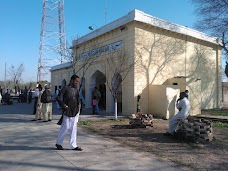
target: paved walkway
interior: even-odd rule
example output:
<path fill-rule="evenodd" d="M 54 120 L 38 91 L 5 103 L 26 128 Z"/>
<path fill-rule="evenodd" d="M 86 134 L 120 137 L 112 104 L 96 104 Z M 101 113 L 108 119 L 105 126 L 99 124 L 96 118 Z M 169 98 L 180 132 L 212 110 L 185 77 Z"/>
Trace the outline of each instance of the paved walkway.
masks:
<path fill-rule="evenodd" d="M 52 122 L 44 123 L 39 121 L 35 122 L 29 121 L 33 119 L 32 110 L 33 104 L 22 104 L 16 103 L 10 106 L 0 105 L 0 170 L 5 171 L 31 171 L 35 170 L 44 171 L 50 170 L 51 171 L 62 170 L 66 171 L 71 170 L 84 170 L 88 171 L 111 170 L 128 171 L 126 170 L 155 171 L 161 170 L 168 171 L 190 170 L 187 168 L 181 168 L 171 162 L 159 158 L 148 153 L 140 153 L 131 148 L 123 147 L 118 143 L 112 140 L 93 134 L 87 132 L 79 128 L 78 133 L 78 144 L 84 148 L 83 152 L 73 151 L 68 148 L 68 137 L 65 139 L 64 146 L 67 150 L 60 151 L 56 150 L 54 146 L 59 127 L 56 123 L 60 117 L 61 112 L 54 109 L 55 116 L 54 114 Z M 88 110 L 81 115 L 81 120 L 86 118 L 95 119 L 99 118 L 98 116 L 88 115 Z"/>

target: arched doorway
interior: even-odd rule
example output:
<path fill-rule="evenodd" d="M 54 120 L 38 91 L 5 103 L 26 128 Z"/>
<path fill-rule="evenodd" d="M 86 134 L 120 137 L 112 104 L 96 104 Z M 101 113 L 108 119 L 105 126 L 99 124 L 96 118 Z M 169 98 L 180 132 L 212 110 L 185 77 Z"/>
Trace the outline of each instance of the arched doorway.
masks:
<path fill-rule="evenodd" d="M 92 106 L 92 96 L 94 89 L 94 87 L 97 87 L 101 94 L 101 98 L 99 102 L 99 107 L 101 110 L 105 110 L 106 108 L 106 89 L 105 82 L 106 84 L 106 79 L 105 75 L 101 72 L 97 70 L 92 76 L 91 75 L 90 82 L 89 90 L 90 91 L 86 92 L 87 96 L 89 99 L 90 100 L 86 100 L 90 103 L 87 105 L 90 109 Z"/>

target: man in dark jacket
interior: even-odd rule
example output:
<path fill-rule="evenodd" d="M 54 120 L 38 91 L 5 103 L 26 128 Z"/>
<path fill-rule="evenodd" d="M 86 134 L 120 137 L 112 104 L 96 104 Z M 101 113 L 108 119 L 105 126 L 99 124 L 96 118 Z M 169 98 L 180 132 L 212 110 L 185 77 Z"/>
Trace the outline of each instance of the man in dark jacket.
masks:
<path fill-rule="evenodd" d="M 63 119 L 58 135 L 56 143 L 56 146 L 58 150 L 63 150 L 62 144 L 67 133 L 71 134 L 70 135 L 69 145 L 72 150 L 82 151 L 82 148 L 77 146 L 76 135 L 77 137 L 77 125 L 80 109 L 79 97 L 79 93 L 77 87 L 78 82 L 79 84 L 79 77 L 76 75 L 72 75 L 70 82 L 70 85 L 64 87 L 59 94 L 56 99 L 59 103 L 64 109 Z"/>
<path fill-rule="evenodd" d="M 41 112 L 43 115 L 43 122 L 46 122 L 51 121 L 52 117 L 52 98 L 50 90 L 50 86 L 48 84 L 47 86 L 46 84 L 45 89 L 41 96 L 41 101 L 42 105 Z"/>

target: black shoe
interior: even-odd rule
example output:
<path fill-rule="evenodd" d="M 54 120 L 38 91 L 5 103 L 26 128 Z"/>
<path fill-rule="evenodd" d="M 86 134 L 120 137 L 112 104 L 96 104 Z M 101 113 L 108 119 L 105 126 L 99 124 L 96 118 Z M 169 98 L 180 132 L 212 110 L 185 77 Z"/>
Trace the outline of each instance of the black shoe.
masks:
<path fill-rule="evenodd" d="M 83 149 L 81 147 L 77 147 L 71 150 L 79 151 L 82 151 Z"/>
<path fill-rule="evenodd" d="M 47 120 L 50 121 L 51 121 L 51 119 Z"/>
<path fill-rule="evenodd" d="M 57 150 L 63 150 L 63 147 L 61 145 L 57 144 L 54 145 L 57 147 Z"/>
<path fill-rule="evenodd" d="M 173 135 L 168 132 L 167 132 L 162 135 L 167 136 L 171 136 Z"/>
<path fill-rule="evenodd" d="M 39 120 L 43 120 L 41 119 L 36 119 Z"/>
<path fill-rule="evenodd" d="M 32 119 L 31 121 L 36 121 L 36 119 Z"/>

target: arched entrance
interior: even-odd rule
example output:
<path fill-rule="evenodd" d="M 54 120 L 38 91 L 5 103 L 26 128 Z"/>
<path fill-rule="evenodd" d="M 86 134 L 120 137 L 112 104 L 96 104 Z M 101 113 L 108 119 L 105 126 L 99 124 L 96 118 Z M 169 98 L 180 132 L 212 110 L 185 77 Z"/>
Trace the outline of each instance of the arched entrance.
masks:
<path fill-rule="evenodd" d="M 102 110 L 106 110 L 106 89 L 105 82 L 106 84 L 106 79 L 105 75 L 101 72 L 97 70 L 91 77 L 90 80 L 89 92 L 88 90 L 87 94 L 88 92 L 89 103 L 88 107 L 91 108 L 92 106 L 92 96 L 94 89 L 94 87 L 97 87 L 101 94 L 101 98 L 99 102 L 99 108 Z"/>

